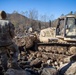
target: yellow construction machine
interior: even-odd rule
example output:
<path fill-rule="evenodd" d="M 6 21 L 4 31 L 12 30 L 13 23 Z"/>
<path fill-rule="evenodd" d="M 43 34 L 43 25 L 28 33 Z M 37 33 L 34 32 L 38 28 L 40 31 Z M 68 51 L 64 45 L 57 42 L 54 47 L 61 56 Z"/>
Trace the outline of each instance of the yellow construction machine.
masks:
<path fill-rule="evenodd" d="M 75 54 L 76 52 L 76 15 L 72 14 L 68 14 L 68 15 L 60 17 L 59 19 L 58 17 L 58 22 L 56 26 L 57 27 L 51 27 L 44 29 L 43 28 L 40 32 L 39 38 L 39 42 L 38 42 L 36 47 L 37 47 L 38 50 L 44 51 L 47 50 L 45 51 L 50 51 L 54 53 L 55 52 L 62 54 L 67 54 L 68 55 Z"/>

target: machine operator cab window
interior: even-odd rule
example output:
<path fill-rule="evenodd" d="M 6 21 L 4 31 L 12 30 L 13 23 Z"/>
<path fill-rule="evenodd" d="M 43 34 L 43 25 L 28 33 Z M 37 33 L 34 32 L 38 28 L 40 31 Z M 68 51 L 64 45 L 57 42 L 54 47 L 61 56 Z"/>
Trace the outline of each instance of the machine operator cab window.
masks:
<path fill-rule="evenodd" d="M 64 34 L 64 17 L 60 17 L 62 18 L 58 18 L 58 23 L 56 29 L 56 37 L 61 38 L 63 38 Z"/>
<path fill-rule="evenodd" d="M 76 18 L 72 16 L 68 17 L 66 17 L 65 29 L 64 34 L 65 32 L 64 37 L 69 38 L 75 38 L 76 36 Z"/>

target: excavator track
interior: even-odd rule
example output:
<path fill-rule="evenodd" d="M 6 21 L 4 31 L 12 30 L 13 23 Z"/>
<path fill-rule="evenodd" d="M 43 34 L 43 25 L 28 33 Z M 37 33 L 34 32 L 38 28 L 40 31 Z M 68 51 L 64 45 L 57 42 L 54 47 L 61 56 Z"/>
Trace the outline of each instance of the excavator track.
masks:
<path fill-rule="evenodd" d="M 37 43 L 37 50 L 44 52 L 49 52 L 59 54 L 71 55 L 70 50 L 71 47 L 75 47 L 76 45 L 76 43 L 63 42 L 50 42 L 48 43 Z M 75 52 L 74 53 L 75 55 Z M 73 54 L 73 53 L 72 52 L 72 54 Z"/>

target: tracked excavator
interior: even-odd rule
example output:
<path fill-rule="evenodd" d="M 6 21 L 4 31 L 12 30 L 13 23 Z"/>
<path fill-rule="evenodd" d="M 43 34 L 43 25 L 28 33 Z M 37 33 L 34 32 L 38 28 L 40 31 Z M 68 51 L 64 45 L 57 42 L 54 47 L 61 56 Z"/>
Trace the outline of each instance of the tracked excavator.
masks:
<path fill-rule="evenodd" d="M 58 21 L 58 22 L 56 27 L 51 27 L 44 29 L 43 28 L 40 32 L 39 38 L 39 42 L 38 42 L 36 47 L 37 47 L 38 50 L 42 51 L 46 51 L 54 53 L 62 54 L 71 55 L 76 54 L 76 15 L 72 14 L 68 14 L 70 15 L 63 16 L 57 19 Z"/>

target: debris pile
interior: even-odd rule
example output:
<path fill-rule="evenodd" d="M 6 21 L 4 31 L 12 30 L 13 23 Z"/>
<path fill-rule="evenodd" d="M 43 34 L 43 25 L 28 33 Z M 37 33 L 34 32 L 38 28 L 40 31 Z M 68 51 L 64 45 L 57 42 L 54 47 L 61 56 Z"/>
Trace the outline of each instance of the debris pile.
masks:
<path fill-rule="evenodd" d="M 71 75 L 69 74 L 74 75 L 76 74 L 75 72 L 76 72 L 75 67 L 76 61 L 75 63 L 76 59 L 74 54 L 74 57 L 73 55 L 69 55 L 66 53 L 64 52 L 66 51 L 64 47 L 64 50 L 61 49 L 61 47 L 59 51 L 61 52 L 57 52 L 57 51 L 56 47 L 55 49 L 54 47 L 55 50 L 53 52 L 51 48 L 50 50 L 48 46 L 46 49 L 33 50 L 35 49 L 30 47 L 35 46 L 33 45 L 36 38 L 37 37 L 31 36 L 26 37 L 28 38 L 24 37 L 18 38 L 14 38 L 14 42 L 18 45 L 20 52 L 18 56 L 18 65 L 19 65 L 21 69 L 8 68 L 8 69 L 5 73 L 4 71 L 5 75 L 21 75 L 19 74 L 24 75 Z M 0 75 L 2 75 L 3 71 L 4 70 L 1 70 Z M 72 72 L 71 69 L 74 69 Z"/>

